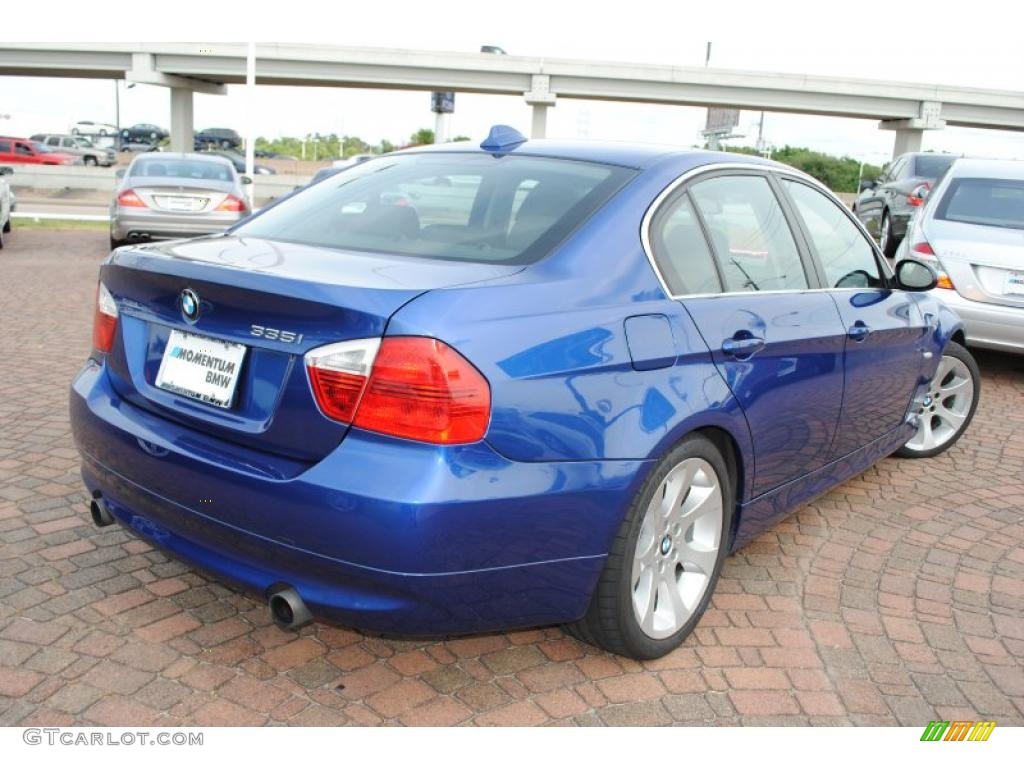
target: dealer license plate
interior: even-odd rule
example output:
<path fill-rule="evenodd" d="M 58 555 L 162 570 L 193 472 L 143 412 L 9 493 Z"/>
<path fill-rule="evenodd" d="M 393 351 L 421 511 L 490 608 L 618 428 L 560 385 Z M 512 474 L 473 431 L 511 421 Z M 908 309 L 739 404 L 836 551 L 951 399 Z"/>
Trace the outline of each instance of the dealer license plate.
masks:
<path fill-rule="evenodd" d="M 246 349 L 245 345 L 227 342 L 173 329 L 170 334 L 156 380 L 157 387 L 222 408 L 231 407 Z"/>

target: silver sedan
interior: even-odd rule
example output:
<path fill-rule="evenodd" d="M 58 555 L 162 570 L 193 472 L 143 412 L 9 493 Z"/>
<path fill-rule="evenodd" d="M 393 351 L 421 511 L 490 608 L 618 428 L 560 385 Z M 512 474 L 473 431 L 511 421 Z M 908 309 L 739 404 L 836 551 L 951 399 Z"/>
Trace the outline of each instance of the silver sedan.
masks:
<path fill-rule="evenodd" d="M 939 273 L 939 283 L 934 293 L 963 318 L 968 345 L 1013 352 L 1024 352 L 1024 162 L 959 159 L 932 190 L 925 205 L 914 218 L 896 256 L 897 261 L 905 257 L 930 261 Z"/>
<path fill-rule="evenodd" d="M 221 232 L 249 215 L 251 211 L 242 185 L 249 182 L 247 177 L 239 176 L 229 161 L 219 157 L 189 153 L 161 153 L 146 153 L 137 157 L 119 178 L 111 208 L 110 246 L 115 248 L 130 242 L 183 238 Z"/>

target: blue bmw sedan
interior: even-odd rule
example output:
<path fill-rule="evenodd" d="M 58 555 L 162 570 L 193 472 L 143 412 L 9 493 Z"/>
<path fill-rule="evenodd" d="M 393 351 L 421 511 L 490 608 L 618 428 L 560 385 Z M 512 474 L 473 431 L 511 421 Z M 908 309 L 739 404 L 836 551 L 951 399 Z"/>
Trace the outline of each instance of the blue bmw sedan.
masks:
<path fill-rule="evenodd" d="M 119 523 L 225 580 L 262 596 L 279 626 L 297 627 L 317 617 L 383 633 L 445 635 L 561 623 L 582 639 L 634 658 L 655 658 L 677 647 L 701 619 L 726 555 L 794 509 L 888 456 L 927 457 L 949 448 L 967 428 L 979 399 L 979 375 L 957 316 L 927 292 L 936 282 L 929 266 L 905 259 L 893 274 L 857 220 L 820 184 L 787 166 L 748 157 L 660 147 L 526 140 L 512 129 L 497 126 L 479 148 L 453 144 L 381 156 L 301 191 L 220 235 L 116 249 L 100 269 L 91 355 L 71 386 L 72 423 L 96 524 Z"/>

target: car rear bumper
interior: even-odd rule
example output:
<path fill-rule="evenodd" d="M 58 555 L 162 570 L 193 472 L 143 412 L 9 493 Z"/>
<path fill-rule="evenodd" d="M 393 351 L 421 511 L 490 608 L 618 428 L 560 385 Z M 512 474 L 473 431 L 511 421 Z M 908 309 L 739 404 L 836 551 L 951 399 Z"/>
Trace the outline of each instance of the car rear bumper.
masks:
<path fill-rule="evenodd" d="M 128 209 L 117 207 L 111 221 L 111 236 L 119 240 L 126 240 L 133 237 L 144 239 L 169 239 L 220 233 L 235 224 L 249 214 L 229 212 L 198 214 L 179 214 L 140 209 Z"/>
<path fill-rule="evenodd" d="M 973 346 L 1018 353 L 1024 352 L 1024 308 L 974 301 L 964 297 L 954 290 L 936 289 L 932 292 L 963 319 L 967 343 Z"/>
<path fill-rule="evenodd" d="M 646 464 L 638 461 L 539 463 L 510 462 L 484 444 L 442 448 L 352 431 L 327 457 L 310 466 L 272 457 L 237 459 L 243 447 L 233 447 L 123 402 L 113 391 L 103 367 L 90 360 L 71 386 L 71 419 L 85 483 L 95 498 L 101 495 L 117 521 L 217 576 L 266 598 L 270 587 L 284 583 L 295 587 L 315 615 L 368 630 L 409 634 L 457 634 L 573 621 L 584 613 L 610 544 Z"/>

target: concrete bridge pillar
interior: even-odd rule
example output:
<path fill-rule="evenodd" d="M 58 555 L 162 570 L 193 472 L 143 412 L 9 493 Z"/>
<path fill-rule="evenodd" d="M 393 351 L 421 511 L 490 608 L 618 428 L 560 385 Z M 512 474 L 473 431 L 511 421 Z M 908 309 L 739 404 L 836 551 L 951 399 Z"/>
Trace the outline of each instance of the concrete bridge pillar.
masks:
<path fill-rule="evenodd" d="M 545 138 L 548 108 L 556 105 L 556 94 L 550 91 L 550 77 L 546 75 L 532 75 L 531 90 L 523 94 L 526 102 L 532 109 L 531 138 L 536 139 Z"/>
<path fill-rule="evenodd" d="M 920 104 L 918 116 L 913 118 L 881 121 L 879 125 L 879 129 L 895 131 L 893 158 L 908 152 L 917 152 L 921 150 L 924 130 L 940 130 L 945 127 L 945 121 L 941 119 L 941 103 L 925 101 Z"/>
<path fill-rule="evenodd" d="M 193 102 L 193 92 L 190 88 L 170 87 L 170 149 L 174 152 L 192 152 L 194 147 Z"/>

